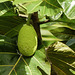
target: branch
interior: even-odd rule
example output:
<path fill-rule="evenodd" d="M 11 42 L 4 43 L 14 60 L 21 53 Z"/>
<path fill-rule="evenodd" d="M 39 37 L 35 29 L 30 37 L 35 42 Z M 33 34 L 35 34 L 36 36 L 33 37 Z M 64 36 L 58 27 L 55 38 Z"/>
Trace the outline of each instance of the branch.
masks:
<path fill-rule="evenodd" d="M 38 16 L 38 12 L 34 12 L 32 15 L 32 18 L 31 18 L 33 22 L 33 26 L 37 34 L 38 38 L 39 42 L 38 40 L 39 44 L 41 44 L 41 39 L 42 41 L 40 30 L 40 25 L 38 23 L 39 21 Z"/>

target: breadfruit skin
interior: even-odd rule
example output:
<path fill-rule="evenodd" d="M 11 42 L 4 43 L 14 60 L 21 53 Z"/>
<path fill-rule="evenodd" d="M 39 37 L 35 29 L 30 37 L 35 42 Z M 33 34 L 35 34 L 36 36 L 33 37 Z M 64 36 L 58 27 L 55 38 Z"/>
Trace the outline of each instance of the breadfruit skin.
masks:
<path fill-rule="evenodd" d="M 24 26 L 20 29 L 18 37 L 18 48 L 20 52 L 21 53 L 26 56 L 32 56 L 35 52 L 37 48 L 37 35 L 35 30 L 32 25 L 30 25 L 24 24 L 26 25 L 22 25 Z"/>

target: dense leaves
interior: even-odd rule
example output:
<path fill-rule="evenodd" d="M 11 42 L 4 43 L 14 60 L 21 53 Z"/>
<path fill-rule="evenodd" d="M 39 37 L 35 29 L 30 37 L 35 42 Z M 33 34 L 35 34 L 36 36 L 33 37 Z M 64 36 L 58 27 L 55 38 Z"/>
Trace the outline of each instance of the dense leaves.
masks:
<path fill-rule="evenodd" d="M 32 57 L 27 57 L 21 56 L 19 52 L 18 53 L 17 42 L 17 36 L 20 29 L 23 25 L 24 22 L 25 24 L 25 18 L 17 17 L 11 17 L 11 20 L 10 17 L 2 17 L 1 19 L 1 23 L 3 27 L 4 28 L 4 27 L 8 27 L 7 29 L 7 32 L 5 29 L 0 30 L 1 31 L 1 34 L 5 34 L 4 35 L 0 35 L 0 56 L 1 60 L 0 67 L 2 70 L 0 72 L 1 75 L 7 75 L 5 74 L 9 75 L 7 74 L 11 75 L 9 74 L 13 75 L 17 74 L 19 75 L 23 74 L 22 75 L 26 74 L 27 75 L 27 74 L 34 75 L 34 74 L 39 75 L 37 74 L 42 75 L 43 72 L 45 75 L 49 75 L 50 73 L 50 65 L 46 58 L 45 51 L 44 47 L 39 48 L 36 52 Z M 4 21 L 2 20 L 5 19 Z M 7 22 L 5 23 L 2 22 Z M 10 26 L 10 29 L 8 29 L 9 28 Z M 3 32 L 4 30 L 4 33 L 2 33 Z M 41 54 L 42 52 L 42 56 Z M 4 60 L 5 59 L 7 60 Z"/>
<path fill-rule="evenodd" d="M 0 33 L 5 35 L 10 35 L 9 37 L 13 36 L 13 34 L 15 34 L 18 31 L 18 29 L 20 29 L 21 26 L 22 26 L 23 23 L 25 23 L 25 19 L 21 18 L 21 17 L 15 17 L 14 15 L 12 18 L 10 15 L 9 17 L 2 17 L 2 16 L 0 17 Z M 8 34 L 10 31 L 12 31 L 11 33 L 12 35 Z M 12 31 L 12 29 L 14 30 Z M 21 25 L 21 26 L 20 25 Z M 18 26 L 18 27 L 17 26 Z M 20 27 L 19 26 L 20 26 Z M 14 31 L 15 31 L 15 32 Z M 14 32 L 14 33 L 13 32 Z M 13 33 L 13 34 L 12 33 Z"/>
<path fill-rule="evenodd" d="M 45 46 L 48 47 L 50 48 L 48 48 L 47 49 L 47 56 L 50 62 L 51 64 L 52 62 L 52 67 L 54 68 L 56 73 L 58 74 L 56 75 L 74 75 L 75 73 L 75 67 L 71 65 L 73 65 L 75 61 L 75 51 L 74 53 L 75 49 L 75 35 L 74 37 L 75 33 L 75 27 L 74 29 L 71 25 L 70 27 L 67 23 L 58 22 L 60 23 L 56 22 L 52 22 L 52 24 L 50 21 L 49 23 L 45 23 L 40 26 L 41 28 L 41 32 L 43 41 Z M 64 44 L 60 42 L 58 42 L 54 44 L 53 43 L 57 41 L 64 41 L 62 42 L 68 41 L 65 43 L 69 46 L 67 46 Z M 70 47 L 73 49 L 68 48 Z M 49 46 L 50 44 L 50 47 Z"/>
<path fill-rule="evenodd" d="M 75 28 L 72 27 L 65 23 L 59 22 L 60 23 L 56 22 L 51 22 L 53 23 L 50 22 L 48 23 L 46 23 L 41 25 L 41 29 L 44 29 L 50 31 L 49 34 L 50 34 L 50 32 L 53 34 L 54 34 L 54 36 L 58 37 L 60 39 L 62 39 L 58 41 L 65 41 L 70 39 L 75 38 Z M 45 31 L 46 35 L 48 34 L 46 33 Z"/>
<path fill-rule="evenodd" d="M 28 0 L 22 0 L 24 1 L 17 0 L 19 1 L 16 0 L 12 3 L 16 4 L 14 5 L 19 4 L 20 5 L 19 3 L 23 4 L 21 6 L 26 10 L 27 10 L 27 13 L 32 13 L 38 11 L 40 12 L 38 13 L 42 16 L 46 16 L 44 15 L 50 16 L 54 19 L 58 19 L 60 17 L 62 13 L 62 9 L 60 5 L 58 4 L 57 0 L 52 1 L 50 0 L 51 1 L 47 0 L 42 1 L 44 0 L 30 0 L 32 1 Z"/>
<path fill-rule="evenodd" d="M 73 0 L 0 0 L 0 75 L 50 75 L 51 73 L 51 68 L 53 73 L 53 68 L 57 75 L 75 75 L 75 1 Z M 18 50 L 17 45 L 17 39 L 19 31 L 22 26 L 27 23 L 27 21 L 31 23 L 33 26 L 33 22 L 34 23 L 37 25 L 40 25 L 39 29 L 41 33 L 42 40 L 43 41 L 42 43 L 43 45 L 39 44 L 41 43 L 38 44 L 38 48 L 33 56 L 29 57 L 26 57 L 21 54 Z M 36 19 L 39 19 L 37 23 L 34 22 L 33 21 L 33 19 L 32 15 L 29 19 L 28 17 L 31 13 L 31 16 L 34 12 L 38 12 L 38 18 Z M 33 27 L 37 29 L 39 28 Z M 34 16 L 36 16 L 35 14 Z M 41 41 L 37 41 L 39 42 Z M 49 63 L 48 61 L 49 59 Z"/>

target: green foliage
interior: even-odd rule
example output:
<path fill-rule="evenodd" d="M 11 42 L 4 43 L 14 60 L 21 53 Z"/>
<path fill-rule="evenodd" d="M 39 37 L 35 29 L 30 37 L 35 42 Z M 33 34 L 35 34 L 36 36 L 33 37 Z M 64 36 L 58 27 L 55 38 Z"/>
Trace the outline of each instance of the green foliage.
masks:
<path fill-rule="evenodd" d="M 18 17 L 15 16 L 11 17 L 13 16 L 8 16 L 6 17 L 0 16 L 0 34 L 3 34 L 9 37 L 13 37 L 17 35 L 19 30 L 20 30 L 21 26 L 22 28 L 23 23 L 25 23 L 25 20 L 23 18 L 16 16 Z"/>
<path fill-rule="evenodd" d="M 70 19 L 75 19 L 75 8 L 74 10 L 75 6 L 75 1 L 73 0 L 68 0 L 70 1 L 66 0 L 57 0 L 63 9 L 64 12 L 66 16 Z"/>
<path fill-rule="evenodd" d="M 0 75 L 49 75 L 52 73 L 53 75 L 54 71 L 57 75 L 75 75 L 75 1 L 73 0 L 0 0 Z M 20 53 L 17 45 L 18 41 L 18 36 L 20 29 L 28 22 L 30 22 L 33 26 L 34 27 L 33 29 L 31 28 L 26 30 L 26 27 L 23 34 L 24 36 L 25 37 L 21 36 L 21 40 L 22 39 L 28 38 L 26 40 L 26 42 L 30 44 L 26 47 L 32 50 L 30 47 L 33 45 L 36 46 L 34 45 L 35 41 L 34 40 L 30 43 L 30 39 L 33 39 L 34 34 L 33 36 L 32 30 L 36 29 L 35 30 L 37 34 L 38 42 L 37 46 L 38 45 L 37 49 L 33 55 L 33 56 L 28 57 L 24 56 Z M 38 14 L 37 20 L 35 16 L 36 16 L 35 12 L 39 13 Z M 32 18 L 28 19 L 28 17 L 30 14 Z M 29 32 L 29 35 L 28 33 L 26 34 L 25 32 Z M 43 42 L 41 44 L 40 41 L 42 41 Z M 34 23 L 33 18 L 35 21 Z M 39 25 L 37 26 L 35 25 Z M 41 32 L 41 36 L 40 34 Z M 23 45 L 25 45 L 24 43 Z M 34 18 L 33 17 L 34 15 Z M 39 26 L 40 25 L 40 28 Z M 42 40 L 41 39 L 42 37 Z"/>
<path fill-rule="evenodd" d="M 0 3 L 0 16 L 17 16 L 17 15 L 14 10 L 14 5 L 13 7 L 12 2 L 8 1 L 6 2 Z"/>
<path fill-rule="evenodd" d="M 14 1 L 14 4 L 17 4 L 18 5 L 20 3 L 22 4 L 22 7 L 24 7 L 25 9 L 27 9 L 27 13 L 33 13 L 33 12 L 39 11 L 39 13 L 41 16 L 45 16 L 46 14 L 47 16 L 51 16 L 53 19 L 58 19 L 61 16 L 62 13 L 62 9 L 61 6 L 58 4 L 57 0 L 55 0 L 53 1 L 51 0 L 49 1 L 49 0 L 31 0 L 31 1 L 30 0 L 23 0 L 23 1 L 18 0 L 18 1 L 16 0 Z M 26 4 L 23 4 L 23 3 L 26 3 Z M 39 10 L 40 10 L 40 11 Z"/>
<path fill-rule="evenodd" d="M 0 52 L 16 52 L 16 47 L 15 40 L 3 35 L 0 35 Z"/>

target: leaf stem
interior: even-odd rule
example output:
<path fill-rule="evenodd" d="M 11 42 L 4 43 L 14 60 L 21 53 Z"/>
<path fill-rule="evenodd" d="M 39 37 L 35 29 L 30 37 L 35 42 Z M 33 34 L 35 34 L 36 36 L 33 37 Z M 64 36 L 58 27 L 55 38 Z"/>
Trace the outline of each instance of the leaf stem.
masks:
<path fill-rule="evenodd" d="M 31 18 L 31 14 L 29 14 L 28 17 L 27 23 L 29 26 Z"/>
<path fill-rule="evenodd" d="M 19 6 L 26 10 L 27 8 L 22 5 L 23 4 L 18 4 Z"/>
<path fill-rule="evenodd" d="M 16 66 L 20 60 L 22 56 L 22 54 L 21 54 L 17 61 L 11 70 L 8 75 L 10 75 Z"/>

